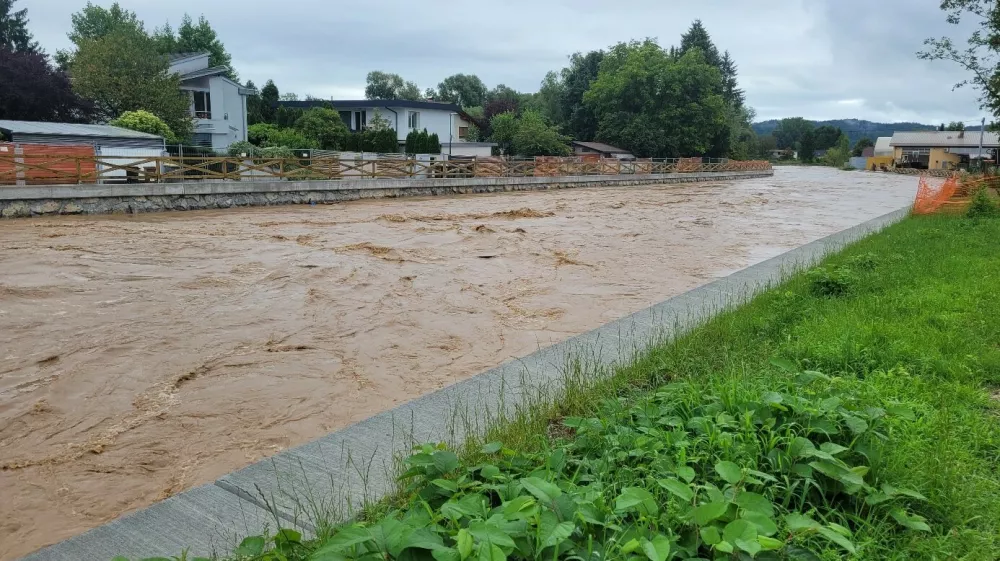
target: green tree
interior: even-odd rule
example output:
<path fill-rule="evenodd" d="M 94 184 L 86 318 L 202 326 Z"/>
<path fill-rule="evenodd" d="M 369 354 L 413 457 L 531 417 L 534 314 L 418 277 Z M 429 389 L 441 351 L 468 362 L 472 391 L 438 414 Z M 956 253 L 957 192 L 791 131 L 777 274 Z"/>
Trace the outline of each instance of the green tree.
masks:
<path fill-rule="evenodd" d="M 726 110 L 721 94 L 721 72 L 707 63 L 701 51 L 694 49 L 675 60 L 651 39 L 641 42 L 619 43 L 610 50 L 603 60 L 598 77 L 585 95 L 585 102 L 592 107 L 598 119 L 597 139 L 624 148 L 641 157 L 673 157 L 703 154 L 712 148 L 712 141 L 725 126 Z"/>
<path fill-rule="evenodd" d="M 823 164 L 839 168 L 846 165 L 851 155 L 849 139 L 846 135 L 841 134 L 835 143 L 833 147 L 829 148 L 823 158 Z"/>
<path fill-rule="evenodd" d="M 828 125 L 818 127 L 814 131 L 815 146 L 817 150 L 825 150 L 835 146 L 843 134 L 841 129 Z"/>
<path fill-rule="evenodd" d="M 562 70 L 561 75 L 563 87 L 560 106 L 561 112 L 561 118 L 554 122 L 561 123 L 565 131 L 575 140 L 593 141 L 597 133 L 598 125 L 597 118 L 592 108 L 584 102 L 584 96 L 598 76 L 601 63 L 605 55 L 604 51 L 590 51 L 586 54 L 574 53 L 570 58 L 570 65 Z"/>
<path fill-rule="evenodd" d="M 534 111 L 529 110 L 524 112 L 517 121 L 516 131 L 513 137 L 513 152 L 520 156 L 529 157 L 548 155 L 555 155 L 559 156 L 568 155 L 570 151 L 568 144 L 569 139 L 561 134 L 546 122 L 542 115 Z"/>
<path fill-rule="evenodd" d="M 154 40 L 159 36 L 158 45 L 163 53 L 198 52 L 206 52 L 210 54 L 209 63 L 211 67 L 227 67 L 226 77 L 237 82 L 239 76 L 232 65 L 232 57 L 226 50 L 223 43 L 219 40 L 216 32 L 204 16 L 199 17 L 196 25 L 189 14 L 185 14 L 177 31 L 176 37 L 171 40 L 163 37 L 166 33 L 172 35 L 168 22 L 164 27 L 154 32 Z"/>
<path fill-rule="evenodd" d="M 6 49 L 15 53 L 41 53 L 38 43 L 34 41 L 32 35 L 27 28 L 27 7 L 17 11 L 13 11 L 13 5 L 16 0 L 0 0 L 0 49 Z"/>
<path fill-rule="evenodd" d="M 475 75 L 471 74 L 467 75 L 459 73 L 448 77 L 438 84 L 437 91 L 437 99 L 455 103 L 464 108 L 469 107 L 480 106 L 484 104 L 487 91 L 485 84 Z"/>
<path fill-rule="evenodd" d="M 86 5 L 81 11 L 71 14 L 71 31 L 66 35 L 78 50 L 84 42 L 101 39 L 117 31 L 146 35 L 143 23 L 134 12 L 124 9 L 115 1 L 109 9 L 97 6 L 88 1 Z M 71 65 L 74 52 L 60 49 L 54 57 L 57 64 L 61 69 L 68 69 Z"/>
<path fill-rule="evenodd" d="M 777 144 L 777 149 L 795 149 L 805 133 L 812 130 L 814 128 L 813 124 L 801 117 L 796 117 L 792 118 L 786 118 L 781 120 L 773 133 Z"/>
<path fill-rule="evenodd" d="M 110 122 L 111 125 L 120 127 L 136 131 L 162 136 L 168 143 L 172 144 L 178 142 L 169 126 L 160 118 L 152 113 L 144 110 L 136 110 L 123 112 L 119 117 Z"/>
<path fill-rule="evenodd" d="M 717 48 L 712 41 L 710 35 L 700 20 L 695 20 L 687 31 L 682 35 L 680 48 L 677 52 L 677 56 L 683 56 L 693 49 L 701 49 L 705 62 L 717 68 L 721 68 L 722 64 L 722 59 Z"/>
<path fill-rule="evenodd" d="M 490 124 L 491 131 L 490 140 L 498 144 L 498 148 L 503 155 L 512 155 L 515 153 L 514 146 L 514 140 L 518 130 L 517 116 L 512 112 L 504 112 L 492 117 Z"/>
<path fill-rule="evenodd" d="M 367 99 L 372 99 L 389 100 L 394 99 L 417 100 L 421 99 L 421 93 L 419 88 L 415 83 L 404 81 L 402 77 L 396 74 L 379 71 L 373 71 L 368 73 L 366 80 L 367 83 L 365 91 L 365 95 Z"/>
<path fill-rule="evenodd" d="M 798 142 L 798 158 L 800 162 L 807 163 L 813 162 L 815 158 L 816 144 L 814 129 L 810 128 L 803 132 Z"/>
<path fill-rule="evenodd" d="M 941 9 L 946 12 L 946 20 L 949 24 L 958 25 L 967 18 L 975 21 L 975 29 L 965 41 L 965 45 L 959 46 L 949 37 L 927 38 L 924 43 L 926 49 L 918 53 L 919 58 L 927 60 L 945 60 L 956 64 L 969 73 L 970 77 L 958 83 L 956 87 L 971 85 L 978 91 L 982 108 L 990 110 L 994 117 L 1000 118 L 1000 7 L 992 0 L 942 0 L 940 4 Z"/>
<path fill-rule="evenodd" d="M 249 142 L 257 146 L 265 146 L 271 137 L 276 134 L 279 129 L 276 125 L 269 123 L 257 123 L 248 126 L 248 138 Z"/>
<path fill-rule="evenodd" d="M 346 144 L 346 140 L 350 132 L 336 110 L 322 107 L 315 107 L 307 110 L 295 121 L 294 128 L 310 139 L 314 140 L 317 147 L 328 150 L 342 150 Z M 298 146 L 289 146 L 293 148 L 298 148 Z"/>
<path fill-rule="evenodd" d="M 71 69 L 74 90 L 83 97 L 93 101 L 98 112 L 98 117 L 109 120 L 117 118 L 127 111 L 146 110 L 163 120 L 174 133 L 178 140 L 186 140 L 191 134 L 190 97 L 180 90 L 179 77 L 168 72 L 168 61 L 158 52 L 152 39 L 140 30 L 123 27 L 99 39 L 83 39 L 73 60 Z"/>
<path fill-rule="evenodd" d="M 946 126 L 945 130 L 950 131 L 964 131 L 966 127 L 964 123 L 957 121 L 952 121 Z"/>
<path fill-rule="evenodd" d="M 280 98 L 280 93 L 277 87 L 273 81 L 269 79 L 261 90 L 260 94 L 261 100 L 261 106 L 262 122 L 273 123 L 275 120 L 276 106 Z"/>
<path fill-rule="evenodd" d="M 874 143 L 871 138 L 867 137 L 863 137 L 858 140 L 854 147 L 852 151 L 852 156 L 857 157 L 862 156 L 865 148 L 874 146 Z"/>
<path fill-rule="evenodd" d="M 549 71 L 541 83 L 538 93 L 532 99 L 531 109 L 539 112 L 550 122 L 558 124 L 562 122 L 563 111 L 562 104 L 565 88 L 565 86 L 559 74 L 553 71 Z"/>
<path fill-rule="evenodd" d="M 720 61 L 719 68 L 722 74 L 723 90 L 722 95 L 727 104 L 738 108 L 743 106 L 745 102 L 745 93 L 738 87 L 737 71 L 737 67 L 729 52 L 725 51 Z"/>

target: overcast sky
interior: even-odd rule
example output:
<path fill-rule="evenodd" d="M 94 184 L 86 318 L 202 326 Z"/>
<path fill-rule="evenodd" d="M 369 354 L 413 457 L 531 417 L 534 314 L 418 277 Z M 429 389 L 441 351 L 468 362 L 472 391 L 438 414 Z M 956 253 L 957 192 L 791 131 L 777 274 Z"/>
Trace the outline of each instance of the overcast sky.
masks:
<path fill-rule="evenodd" d="M 729 49 L 740 68 L 740 83 L 760 119 L 800 116 L 813 119 L 858 118 L 879 121 L 914 121 L 930 123 L 978 120 L 981 114 L 973 89 L 951 90 L 965 75 L 950 63 L 920 61 L 915 56 L 925 38 L 947 33 L 964 39 L 969 29 L 948 25 L 935 0 L 796 0 L 762 1 L 730 0 L 609 2 L 605 0 L 507 0 L 503 2 L 450 2 L 443 0 L 295 0 L 288 2 L 265 0 L 121 0 L 120 5 L 137 13 L 150 29 L 168 21 L 176 28 L 184 12 L 207 17 L 224 42 L 243 81 L 253 80 L 259 87 L 270 77 L 281 91 L 334 99 L 362 98 L 366 72 L 376 69 L 395 72 L 425 88 L 454 73 L 475 73 L 490 87 L 502 82 L 520 91 L 535 91 L 547 71 L 564 67 L 569 53 L 603 48 L 620 41 L 655 36 L 663 46 L 674 45 L 693 19 L 701 18 L 720 50 Z M 14 7 L 29 8 L 30 29 L 48 52 L 69 47 L 70 14 L 83 7 L 85 0 L 19 0 Z M 96 0 L 98 5 L 109 6 L 110 1 Z"/>

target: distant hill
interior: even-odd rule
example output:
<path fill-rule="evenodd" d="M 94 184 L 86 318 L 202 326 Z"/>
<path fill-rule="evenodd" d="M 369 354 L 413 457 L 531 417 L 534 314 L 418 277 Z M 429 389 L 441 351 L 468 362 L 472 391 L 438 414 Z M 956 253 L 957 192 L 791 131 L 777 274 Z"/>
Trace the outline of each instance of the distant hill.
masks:
<path fill-rule="evenodd" d="M 894 123 L 883 123 L 852 119 L 838 119 L 840 120 L 810 121 L 816 127 L 827 125 L 841 129 L 849 138 L 852 145 L 861 138 L 867 136 L 873 140 L 882 136 L 891 137 L 894 132 L 933 130 L 937 130 L 936 126 L 910 122 Z M 778 126 L 780 120 L 769 120 L 752 124 L 755 132 L 759 135 L 771 134 Z"/>

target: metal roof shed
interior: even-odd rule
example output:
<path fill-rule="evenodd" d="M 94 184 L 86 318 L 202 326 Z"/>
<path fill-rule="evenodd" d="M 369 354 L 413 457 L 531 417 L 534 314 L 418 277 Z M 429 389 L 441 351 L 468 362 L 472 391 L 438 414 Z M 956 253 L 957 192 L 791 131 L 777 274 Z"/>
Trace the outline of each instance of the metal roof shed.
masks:
<path fill-rule="evenodd" d="M 89 145 L 103 149 L 133 148 L 163 151 L 165 146 L 164 137 L 108 125 L 37 122 L 31 121 L 0 120 L 0 132 L 15 143 L 53 145 Z"/>

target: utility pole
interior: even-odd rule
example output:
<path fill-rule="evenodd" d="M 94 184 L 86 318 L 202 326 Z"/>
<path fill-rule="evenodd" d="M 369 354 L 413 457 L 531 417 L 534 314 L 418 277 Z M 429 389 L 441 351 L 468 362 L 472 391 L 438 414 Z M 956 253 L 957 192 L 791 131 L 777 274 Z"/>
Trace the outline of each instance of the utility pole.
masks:
<path fill-rule="evenodd" d="M 979 163 L 979 167 L 980 171 L 983 171 L 983 147 L 985 127 L 985 117 L 983 117 L 981 123 L 981 131 L 979 145 L 978 155 Z"/>

